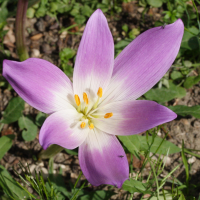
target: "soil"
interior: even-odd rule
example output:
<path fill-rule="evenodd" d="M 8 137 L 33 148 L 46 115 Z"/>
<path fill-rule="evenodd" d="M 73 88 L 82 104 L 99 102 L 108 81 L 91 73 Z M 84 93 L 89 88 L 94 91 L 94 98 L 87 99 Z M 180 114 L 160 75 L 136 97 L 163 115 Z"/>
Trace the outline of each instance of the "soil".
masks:
<path fill-rule="evenodd" d="M 65 47 L 68 47 L 77 50 L 82 35 L 70 34 L 66 32 L 59 33 L 62 27 L 67 27 L 75 23 L 73 18 L 67 18 L 64 16 L 58 16 L 58 21 L 46 15 L 44 18 L 39 18 L 27 19 L 26 24 L 26 42 L 30 57 L 37 57 L 47 60 L 56 65 L 59 66 L 60 62 L 59 57 L 59 51 Z M 3 127 L 1 135 L 15 134 L 16 136 L 11 149 L 6 154 L 0 162 L 12 175 L 17 180 L 19 180 L 18 176 L 13 172 L 13 167 L 19 174 L 22 172 L 19 166 L 20 162 L 25 165 L 28 163 L 30 167 L 31 172 L 34 173 L 34 169 L 41 170 L 46 178 L 48 173 L 48 160 L 36 161 L 34 160 L 42 149 L 38 141 L 38 136 L 34 141 L 28 142 L 23 141 L 17 123 L 12 123 Z M 142 16 L 143 8 L 133 3 L 125 3 L 122 5 L 123 11 L 123 15 L 111 16 L 107 18 L 115 42 L 125 38 L 121 28 L 123 24 L 127 24 L 130 29 L 140 27 L 140 31 L 142 32 L 150 28 L 154 27 L 154 22 L 160 20 L 162 10 L 154 8 L 149 10 L 148 14 Z M 183 118 L 179 117 L 173 121 L 166 124 L 165 129 L 161 129 L 160 134 L 161 138 L 165 136 L 166 132 L 169 132 L 168 140 L 181 147 L 182 141 L 183 139 L 186 148 L 200 150 L 200 120 L 190 116 Z M 54 159 L 54 173 L 58 173 L 60 166 L 63 170 L 62 174 L 67 184 L 69 179 L 73 184 L 78 177 L 80 170 L 79 162 L 77 156 L 68 155 L 65 151 L 57 154 Z M 7 21 L 6 29 L 9 30 L 4 39 L 4 45 L 11 53 L 12 60 L 18 60 L 15 45 L 14 26 L 15 18 L 9 18 Z M 187 90 L 187 94 L 184 98 L 175 100 L 176 105 L 183 105 L 192 106 L 200 104 L 200 84 L 196 84 L 192 89 Z M 168 161 L 165 170 L 166 174 L 180 163 L 180 167 L 173 175 L 182 181 L 184 181 L 185 175 L 184 167 L 181 161 L 181 153 L 168 156 Z M 190 156 L 190 174 L 192 178 L 189 184 L 196 184 L 200 182 L 200 159 Z M 16 92 L 1 88 L 0 91 L 0 108 L 1 114 L 12 97 L 17 96 Z M 126 192 L 121 189 L 116 188 L 112 190 L 116 193 L 111 199 L 125 199 L 127 196 Z M 29 114 L 36 115 L 38 111 L 26 104 L 24 114 Z M 84 27 L 75 27 L 70 31 L 75 33 L 78 32 L 83 33 Z M 104 189 L 108 189 L 108 186 L 93 187 L 91 186 L 88 190 Z M 139 167 L 137 160 L 134 161 L 136 167 Z M 133 199 L 138 199 L 136 194 Z M 81 180 L 85 179 L 83 175 Z M 170 186 L 165 186 L 169 189 Z M 31 188 L 28 190 L 32 192 Z M 146 170 L 148 174 L 148 168 Z"/>

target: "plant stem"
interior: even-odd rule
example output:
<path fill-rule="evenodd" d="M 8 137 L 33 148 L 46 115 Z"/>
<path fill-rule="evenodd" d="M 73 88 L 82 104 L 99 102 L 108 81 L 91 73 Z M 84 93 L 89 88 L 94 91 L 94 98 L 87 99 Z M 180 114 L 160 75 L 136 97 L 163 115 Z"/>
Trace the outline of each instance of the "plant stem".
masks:
<path fill-rule="evenodd" d="M 28 5 L 28 0 L 18 0 L 17 11 L 16 18 L 15 29 L 16 43 L 16 47 L 17 51 L 20 61 L 23 61 L 29 58 L 28 52 L 25 43 L 25 29 L 26 13 Z"/>

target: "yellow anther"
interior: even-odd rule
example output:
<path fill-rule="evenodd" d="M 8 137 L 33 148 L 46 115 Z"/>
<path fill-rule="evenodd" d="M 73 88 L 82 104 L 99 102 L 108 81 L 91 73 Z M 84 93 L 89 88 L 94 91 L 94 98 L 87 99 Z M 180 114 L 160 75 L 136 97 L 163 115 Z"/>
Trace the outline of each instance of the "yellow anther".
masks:
<path fill-rule="evenodd" d="M 88 101 L 89 103 L 88 98 L 88 97 L 86 93 L 84 91 L 83 95 L 83 99 L 86 105 L 88 105 Z"/>
<path fill-rule="evenodd" d="M 80 99 L 78 95 L 76 93 L 74 96 L 75 101 L 78 107 L 80 104 Z"/>
<path fill-rule="evenodd" d="M 84 129 L 86 125 L 85 121 L 84 123 L 83 121 L 80 126 L 83 130 Z"/>
<path fill-rule="evenodd" d="M 93 129 L 94 127 L 95 126 L 91 123 L 89 126 L 89 129 Z"/>
<path fill-rule="evenodd" d="M 99 87 L 97 94 L 99 98 L 101 98 L 103 93 L 103 91 L 101 87 Z"/>
<path fill-rule="evenodd" d="M 104 118 L 109 118 L 113 116 L 113 113 L 106 113 L 104 116 Z"/>

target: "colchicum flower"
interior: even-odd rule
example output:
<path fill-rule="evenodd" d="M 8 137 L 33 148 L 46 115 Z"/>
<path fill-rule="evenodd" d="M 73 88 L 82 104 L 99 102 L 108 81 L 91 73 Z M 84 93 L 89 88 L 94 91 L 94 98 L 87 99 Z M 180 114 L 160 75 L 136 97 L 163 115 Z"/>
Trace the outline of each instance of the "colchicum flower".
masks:
<path fill-rule="evenodd" d="M 4 60 L 3 65 L 3 75 L 9 82 L 14 89 L 28 104 L 41 111 L 50 115 L 44 123 L 40 131 L 39 141 L 45 150 L 50 144 L 57 144 L 68 149 L 73 149 L 79 147 L 78 155 L 81 168 L 85 176 L 92 185 L 97 186 L 101 184 L 109 184 L 121 187 L 124 181 L 129 178 L 129 167 L 125 152 L 115 135 L 128 135 L 137 134 L 152 128 L 156 126 L 170 121 L 176 118 L 176 114 L 167 108 L 152 101 L 144 100 L 136 100 L 156 84 L 167 71 L 175 59 L 179 50 L 184 30 L 184 25 L 180 19 L 173 23 L 164 27 L 159 27 L 153 28 L 143 33 L 131 42 L 117 57 L 114 62 L 114 42 L 105 17 L 99 8 L 92 15 L 88 21 L 83 34 L 76 58 L 73 79 L 73 84 L 70 80 L 61 70 L 52 64 L 44 60 L 35 58 L 30 58 L 23 62 Z"/>

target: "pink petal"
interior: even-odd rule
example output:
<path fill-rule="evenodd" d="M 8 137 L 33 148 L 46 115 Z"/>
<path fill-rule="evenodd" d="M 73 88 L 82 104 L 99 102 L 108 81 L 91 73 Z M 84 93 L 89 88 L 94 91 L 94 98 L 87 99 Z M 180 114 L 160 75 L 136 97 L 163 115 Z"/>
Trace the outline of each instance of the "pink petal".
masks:
<path fill-rule="evenodd" d="M 107 21 L 104 15 L 100 9 L 97 9 L 92 15 L 89 19 L 85 28 L 78 51 L 76 59 L 74 71 L 73 82 L 74 94 L 78 94 L 82 101 L 83 92 L 87 93 L 91 101 L 96 97 L 99 87 L 103 88 L 104 92 L 110 80 L 113 71 L 114 61 L 114 45 L 112 36 L 110 31 L 108 25 Z"/>
<path fill-rule="evenodd" d="M 49 145 L 54 144 L 56 144 L 68 149 L 73 149 L 79 146 L 83 143 L 87 136 L 89 131 L 89 128 L 81 129 L 80 126 L 81 123 L 79 119 L 80 119 L 80 114 L 73 108 L 74 109 L 69 109 L 62 111 L 55 112 L 46 119 L 40 131 L 39 137 L 39 141 L 41 145 L 45 150 Z"/>
<path fill-rule="evenodd" d="M 174 112 L 167 108 L 152 101 L 142 100 L 136 100 L 132 101 L 122 101 L 111 103 L 99 108 L 96 113 L 93 113 L 94 115 L 103 116 L 107 113 L 113 112 L 113 116 L 109 118 L 105 119 L 104 117 L 100 118 L 96 118 L 92 119 L 94 126 L 101 130 L 110 134 L 117 135 L 130 135 L 137 134 L 157 126 L 164 123 L 168 122 L 176 118 L 178 116 Z"/>
<path fill-rule="evenodd" d="M 84 142 L 79 148 L 79 159 L 80 165 L 84 175 L 87 179 L 92 185 L 97 186 L 103 184 L 107 184 L 114 185 L 120 188 L 125 180 L 129 179 L 129 168 L 127 158 L 124 150 L 116 137 L 105 133 L 97 129 L 93 129 L 88 135 L 87 139 Z"/>
<path fill-rule="evenodd" d="M 178 53 L 180 46 L 184 30 L 184 26 L 182 21 L 179 19 L 172 24 L 168 25 L 164 27 L 159 27 L 153 28 L 145 32 L 140 35 L 129 44 L 120 54 L 115 60 L 112 78 L 111 77 L 111 82 L 104 96 L 105 102 L 104 100 L 104 104 L 112 100 L 116 101 L 119 100 L 134 100 L 138 98 L 150 89 L 160 80 L 170 67 L 174 61 Z"/>
<path fill-rule="evenodd" d="M 41 59 L 35 58 L 30 58 L 25 61 L 20 62 L 4 60 L 3 65 L 3 75 L 8 81 L 16 92 L 29 104 L 35 108 L 43 112 L 48 113 L 52 113 L 59 110 L 64 109 L 72 105 L 69 104 L 74 103 L 72 86 L 71 82 L 67 76 L 57 67 L 49 62 Z"/>

